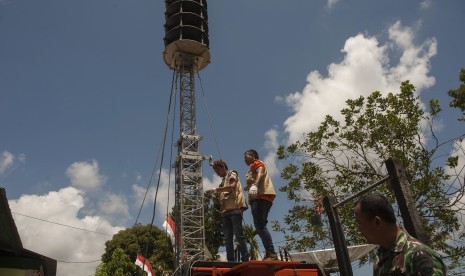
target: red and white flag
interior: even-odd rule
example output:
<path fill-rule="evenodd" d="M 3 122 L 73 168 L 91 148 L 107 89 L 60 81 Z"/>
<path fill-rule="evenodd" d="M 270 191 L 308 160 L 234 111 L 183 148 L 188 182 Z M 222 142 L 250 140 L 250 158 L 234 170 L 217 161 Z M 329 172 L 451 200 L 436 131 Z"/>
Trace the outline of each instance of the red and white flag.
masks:
<path fill-rule="evenodd" d="M 142 256 L 138 254 L 136 259 L 135 264 L 140 267 L 146 272 L 148 276 L 155 276 L 155 274 L 152 269 L 150 263 Z"/>
<path fill-rule="evenodd" d="M 174 249 L 175 243 L 175 224 L 171 217 L 167 216 L 167 217 L 164 223 L 163 224 L 163 228 L 165 229 L 171 240 Z"/>

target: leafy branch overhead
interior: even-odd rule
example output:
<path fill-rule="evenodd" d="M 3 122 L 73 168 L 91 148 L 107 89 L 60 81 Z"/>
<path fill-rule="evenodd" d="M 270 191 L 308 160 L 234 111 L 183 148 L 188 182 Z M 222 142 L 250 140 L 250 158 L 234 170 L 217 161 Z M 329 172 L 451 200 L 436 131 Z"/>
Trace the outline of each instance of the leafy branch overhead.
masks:
<path fill-rule="evenodd" d="M 293 249 L 302 250 L 332 247 L 329 228 L 323 217 L 323 226 L 312 223 L 312 218 L 319 212 L 314 203 L 322 196 L 332 195 L 340 201 L 376 182 L 387 174 L 383 162 L 391 156 L 400 159 L 406 170 L 422 221 L 430 239 L 431 245 L 445 255 L 450 268 L 462 263 L 465 252 L 465 243 L 460 230 L 464 227 L 462 217 L 465 213 L 463 199 L 465 192 L 463 175 L 465 170 L 463 134 L 445 141 L 440 141 L 435 131 L 437 122 L 441 110 L 438 100 L 430 100 L 429 110 L 424 109 L 411 83 L 406 81 L 401 84 L 399 93 L 389 93 L 385 95 L 377 91 L 368 96 L 346 101 L 346 107 L 341 110 L 342 120 L 338 121 L 332 116 L 327 115 L 317 130 L 307 133 L 303 141 L 298 141 L 286 147 L 280 146 L 277 152 L 279 160 L 287 160 L 288 164 L 282 171 L 281 175 L 288 183 L 279 190 L 286 193 L 289 200 L 294 201 L 294 205 L 284 217 L 284 225 L 275 224 L 274 228 L 287 234 L 286 238 Z M 339 210 L 348 244 L 360 244 L 365 242 L 358 232 L 352 211 L 353 204 L 348 203 Z M 455 100 L 450 105 L 464 110 L 464 84 L 459 89 L 448 91 Z M 394 197 L 387 185 L 381 185 L 376 191 L 386 194 L 394 203 Z M 465 81 L 465 71 L 461 70 L 461 81 Z M 444 155 L 446 148 L 450 154 Z"/>
<path fill-rule="evenodd" d="M 458 88 L 454 90 L 454 89 L 448 91 L 448 95 L 454 99 L 449 103 L 449 107 L 459 108 L 463 114 L 463 117 L 458 120 L 463 121 L 465 121 L 465 69 L 461 69 L 459 77 L 459 79 L 462 83 Z"/>

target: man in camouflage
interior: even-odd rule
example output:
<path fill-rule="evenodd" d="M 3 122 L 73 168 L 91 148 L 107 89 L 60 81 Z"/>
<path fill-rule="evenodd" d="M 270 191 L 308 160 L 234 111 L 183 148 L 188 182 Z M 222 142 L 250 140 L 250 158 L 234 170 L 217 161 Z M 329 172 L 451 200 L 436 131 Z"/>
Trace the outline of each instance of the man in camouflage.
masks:
<path fill-rule="evenodd" d="M 387 275 L 419 275 L 423 276 L 430 275 L 446 275 L 446 269 L 439 254 L 424 244 L 412 237 L 403 229 L 397 225 L 396 218 L 391 205 L 384 196 L 377 194 L 373 194 L 361 198 L 357 203 L 354 210 L 356 220 L 357 220 L 361 234 L 366 238 L 368 243 L 378 244 L 379 248 L 376 254 L 374 265 L 374 276 Z"/>

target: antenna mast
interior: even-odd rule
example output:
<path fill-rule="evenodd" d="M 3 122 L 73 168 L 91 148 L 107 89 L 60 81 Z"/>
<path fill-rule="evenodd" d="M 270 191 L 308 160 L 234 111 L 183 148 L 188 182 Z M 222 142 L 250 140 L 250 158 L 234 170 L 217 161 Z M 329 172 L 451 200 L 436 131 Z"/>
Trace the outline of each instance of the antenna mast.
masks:
<path fill-rule="evenodd" d="M 175 248 L 177 275 L 187 275 L 189 271 L 188 266 L 191 262 L 204 259 L 205 238 L 204 223 L 202 161 L 208 159 L 200 154 L 199 143 L 202 138 L 196 131 L 195 72 L 205 68 L 210 62 L 207 5 L 206 0 L 165 0 L 165 30 L 163 58 L 168 67 L 175 71 L 179 89 L 180 101 L 180 135 L 177 143 L 178 151 L 175 166 L 175 208 L 176 240 Z"/>

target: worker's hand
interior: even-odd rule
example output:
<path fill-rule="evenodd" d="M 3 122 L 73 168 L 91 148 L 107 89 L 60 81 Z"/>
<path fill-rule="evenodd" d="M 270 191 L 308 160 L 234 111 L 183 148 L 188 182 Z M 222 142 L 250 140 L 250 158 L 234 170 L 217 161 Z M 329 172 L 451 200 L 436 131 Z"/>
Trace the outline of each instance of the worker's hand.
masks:
<path fill-rule="evenodd" d="M 205 197 L 211 198 L 212 197 L 215 192 L 216 194 L 216 188 L 215 188 L 213 189 L 212 189 L 205 191 Z"/>
<path fill-rule="evenodd" d="M 252 185 L 249 190 L 248 193 L 249 198 L 255 198 L 257 194 L 258 190 L 257 186 L 256 184 L 252 184 Z"/>

